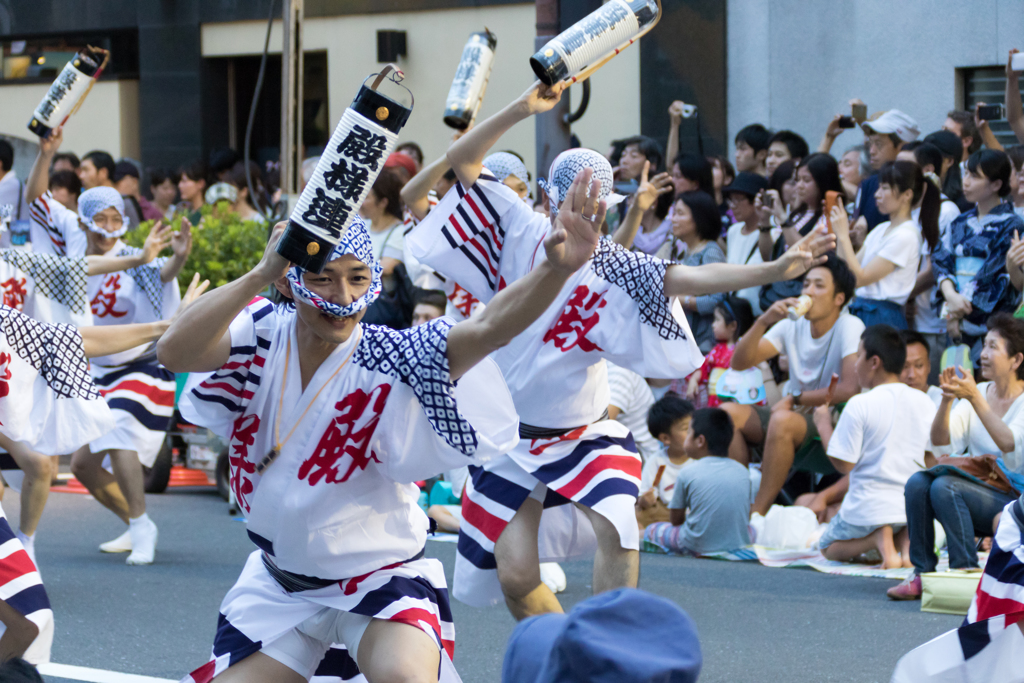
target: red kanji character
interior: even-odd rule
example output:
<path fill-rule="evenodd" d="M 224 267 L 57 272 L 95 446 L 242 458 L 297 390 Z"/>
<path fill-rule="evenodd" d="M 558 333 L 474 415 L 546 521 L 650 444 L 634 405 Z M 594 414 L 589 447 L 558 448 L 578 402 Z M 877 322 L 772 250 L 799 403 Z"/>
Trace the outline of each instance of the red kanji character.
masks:
<path fill-rule="evenodd" d="M 567 352 L 577 346 L 586 352 L 604 350 L 585 337 L 600 321 L 598 310 L 608 305 L 603 293 L 591 293 L 588 287 L 581 285 L 574 292 L 561 316 L 543 338 L 544 343 L 551 341 L 560 351 Z"/>
<path fill-rule="evenodd" d="M 119 311 L 113 310 L 117 303 L 117 297 L 116 292 L 122 288 L 119 283 L 120 273 L 115 273 L 107 276 L 93 300 L 90 302 L 92 313 L 98 317 L 102 317 L 111 316 L 115 318 L 119 318 L 127 315 L 127 311 Z"/>
<path fill-rule="evenodd" d="M 475 306 L 479 304 L 479 300 L 474 297 L 466 290 L 456 283 L 451 294 L 448 298 L 456 309 L 466 318 L 470 317 Z"/>
<path fill-rule="evenodd" d="M 0 288 L 3 288 L 2 299 L 3 305 L 19 310 L 21 310 L 27 294 L 25 286 L 27 282 L 25 278 L 18 279 L 13 276 L 0 284 Z"/>
<path fill-rule="evenodd" d="M 9 386 L 7 381 L 13 378 L 10 368 L 11 358 L 10 354 L 4 353 L 0 353 L 0 398 L 6 397 L 9 393 Z"/>
<path fill-rule="evenodd" d="M 371 451 L 367 456 L 370 438 L 378 422 L 392 385 L 384 384 L 374 388 L 369 394 L 358 389 L 337 403 L 335 407 L 339 414 L 335 417 L 315 448 L 313 455 L 301 465 L 298 474 L 300 480 L 308 478 L 309 485 L 314 486 L 321 481 L 328 483 L 344 483 L 358 470 L 365 469 L 371 460 L 381 463 Z M 342 475 L 341 470 L 346 464 L 347 468 Z M 342 461 L 347 457 L 347 463 Z"/>
<path fill-rule="evenodd" d="M 235 493 L 236 499 L 247 513 L 251 508 L 246 497 L 254 492 L 254 486 L 252 480 L 243 474 L 255 474 L 255 464 L 249 457 L 249 449 L 255 444 L 255 437 L 260 425 L 260 419 L 255 413 L 238 418 L 235 422 L 229 448 L 229 458 L 231 470 L 231 486 Z"/>

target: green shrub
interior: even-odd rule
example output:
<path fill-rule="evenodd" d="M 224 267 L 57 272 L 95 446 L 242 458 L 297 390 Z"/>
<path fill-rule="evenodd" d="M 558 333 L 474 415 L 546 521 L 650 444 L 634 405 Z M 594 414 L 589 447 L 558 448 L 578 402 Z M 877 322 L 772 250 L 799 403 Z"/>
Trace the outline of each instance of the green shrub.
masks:
<path fill-rule="evenodd" d="M 240 277 L 255 267 L 260 260 L 266 247 L 268 232 L 266 225 L 253 221 L 241 221 L 236 213 L 216 211 L 207 205 L 202 207 L 203 220 L 200 225 L 192 226 L 193 244 L 191 253 L 178 278 L 183 288 L 191 281 L 194 273 L 198 272 L 202 279 L 210 279 L 210 289 L 224 285 Z M 136 229 L 125 235 L 124 241 L 132 246 L 141 247 L 156 221 L 145 221 Z M 171 222 L 175 230 L 180 230 L 181 218 L 176 218 Z M 171 255 L 169 249 L 162 252 L 161 256 Z"/>

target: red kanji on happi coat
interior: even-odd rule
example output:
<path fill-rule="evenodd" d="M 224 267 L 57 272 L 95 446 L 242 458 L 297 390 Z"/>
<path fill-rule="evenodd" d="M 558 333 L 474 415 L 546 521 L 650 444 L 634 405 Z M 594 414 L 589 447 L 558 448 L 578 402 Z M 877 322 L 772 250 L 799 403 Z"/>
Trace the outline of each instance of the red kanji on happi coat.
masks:
<path fill-rule="evenodd" d="M 568 352 L 577 346 L 585 352 L 604 350 L 585 336 L 600 322 L 599 310 L 608 304 L 604 297 L 606 292 L 592 292 L 586 285 L 577 287 L 560 317 L 543 338 L 544 343 L 551 342 L 561 351 Z"/>
<path fill-rule="evenodd" d="M 25 278 L 17 278 L 13 276 L 0 284 L 0 288 L 2 288 L 2 304 L 9 307 L 17 310 L 21 310 L 27 295 L 26 284 L 27 282 Z"/>
<path fill-rule="evenodd" d="M 481 302 L 465 289 L 455 282 L 454 288 L 448 298 L 456 310 L 457 310 L 466 318 L 470 317 L 473 307 Z"/>
<path fill-rule="evenodd" d="M 250 509 L 247 496 L 253 493 L 254 486 L 251 478 L 244 475 L 255 475 L 255 463 L 249 457 L 249 450 L 254 444 L 260 424 L 259 415 L 251 414 L 238 418 L 235 422 L 230 444 L 229 459 L 231 470 L 231 486 L 237 501 L 247 513 Z"/>
<path fill-rule="evenodd" d="M 344 483 L 358 470 L 365 469 L 371 460 L 380 462 L 372 452 L 367 455 L 370 438 L 378 422 L 391 389 L 391 385 L 383 384 L 373 388 L 369 394 L 358 388 L 335 405 L 338 415 L 334 418 L 315 449 L 313 455 L 301 464 L 298 472 L 299 480 L 307 480 L 312 487 L 323 481 L 327 483 Z M 342 467 L 347 465 L 343 474 Z M 348 462 L 342 462 L 346 456 Z"/>
<path fill-rule="evenodd" d="M 117 303 L 117 296 L 116 292 L 121 289 L 120 280 L 120 273 L 117 273 L 108 275 L 94 298 L 90 303 L 93 314 L 99 317 L 111 316 L 115 318 L 119 318 L 127 315 L 127 311 L 118 311 L 114 310 Z"/>

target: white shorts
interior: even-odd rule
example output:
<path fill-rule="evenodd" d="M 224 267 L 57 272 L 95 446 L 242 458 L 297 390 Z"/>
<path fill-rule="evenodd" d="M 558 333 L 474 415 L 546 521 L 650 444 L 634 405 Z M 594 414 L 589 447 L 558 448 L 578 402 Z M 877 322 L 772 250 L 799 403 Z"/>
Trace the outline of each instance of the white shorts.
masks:
<path fill-rule="evenodd" d="M 308 680 L 314 675 L 319 664 L 333 643 L 345 645 L 353 659 L 356 659 L 361 638 L 371 621 L 371 617 L 324 607 L 315 615 L 269 644 L 263 646 L 262 652 L 291 669 Z"/>

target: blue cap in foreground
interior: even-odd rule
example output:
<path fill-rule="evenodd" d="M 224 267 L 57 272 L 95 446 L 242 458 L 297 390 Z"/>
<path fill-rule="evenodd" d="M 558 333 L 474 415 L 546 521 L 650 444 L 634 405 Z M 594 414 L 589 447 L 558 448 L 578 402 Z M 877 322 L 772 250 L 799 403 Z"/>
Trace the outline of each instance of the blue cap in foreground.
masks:
<path fill-rule="evenodd" d="M 502 671 L 502 683 L 691 683 L 697 680 L 702 664 L 701 650 L 694 623 L 684 611 L 668 600 L 640 590 L 624 588 L 594 596 L 579 604 L 567 614 L 548 614 L 530 618 L 519 623 L 509 640 Z"/>

